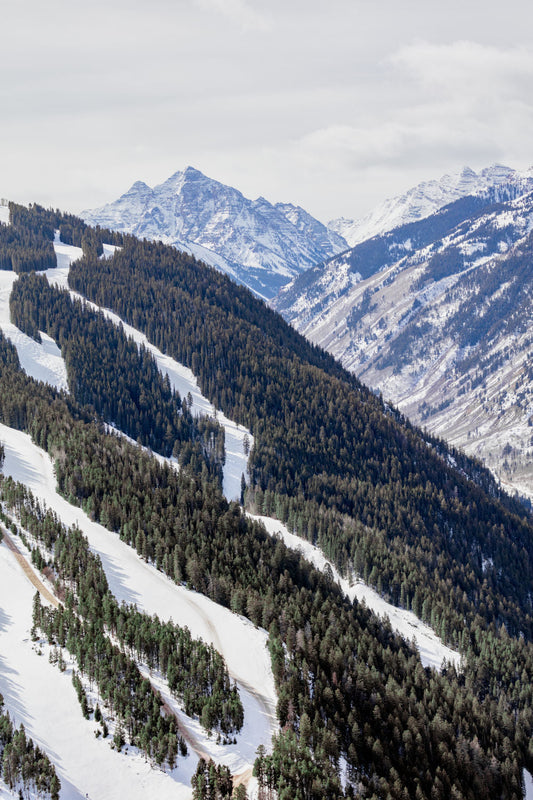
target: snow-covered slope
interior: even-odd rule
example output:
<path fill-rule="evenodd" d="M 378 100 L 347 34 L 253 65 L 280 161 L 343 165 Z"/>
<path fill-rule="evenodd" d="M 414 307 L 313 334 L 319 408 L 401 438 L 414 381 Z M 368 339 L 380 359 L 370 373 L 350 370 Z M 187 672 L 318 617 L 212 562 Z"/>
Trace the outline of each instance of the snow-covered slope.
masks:
<path fill-rule="evenodd" d="M 343 238 L 312 217 L 301 208 L 288 204 L 273 205 L 261 197 L 253 201 L 246 198 L 237 190 L 210 179 L 194 168 L 189 167 L 182 172 L 177 172 L 163 183 L 152 188 L 139 181 L 117 200 L 101 208 L 81 212 L 88 223 L 171 244 L 194 255 L 246 285 L 262 297 L 270 298 L 289 280 L 309 267 L 345 249 L 347 245 Z"/>
<path fill-rule="evenodd" d="M 0 690 L 17 725 L 23 723 L 27 732 L 53 759 L 61 782 L 61 800 L 79 800 L 84 797 L 120 800 L 125 797 L 137 800 L 151 797 L 187 799 L 192 796 L 185 780 L 194 770 L 195 760 L 194 756 L 182 761 L 181 767 L 183 779 L 152 769 L 141 755 L 119 754 L 110 750 L 109 743 L 94 737 L 94 723 L 85 720 L 81 713 L 75 690 L 67 672 L 63 673 L 50 663 L 45 655 L 39 655 L 30 638 L 32 599 L 35 591 L 6 546 L 2 544 L 0 548 L 0 605 L 2 616 L 0 639 L 2 653 L 8 655 L 0 670 Z"/>
<path fill-rule="evenodd" d="M 530 368 L 533 332 L 531 232 L 533 228 L 533 194 L 525 194 L 511 201 L 496 203 L 478 198 L 464 198 L 419 222 L 410 224 L 356 246 L 353 250 L 302 276 L 277 297 L 274 305 L 305 335 L 340 359 L 344 365 L 416 421 L 470 454 L 480 457 L 508 487 L 527 494 L 533 492 L 533 451 L 530 422 L 533 417 L 533 375 Z"/>
<path fill-rule="evenodd" d="M 533 189 L 533 167 L 523 173 L 501 165 L 494 165 L 477 173 L 468 167 L 464 167 L 460 172 L 442 176 L 439 180 L 433 180 L 421 183 L 401 195 L 386 199 L 363 218 L 356 221 L 344 218 L 335 219 L 328 223 L 328 227 L 347 241 L 350 247 L 394 228 L 429 216 L 444 206 L 462 197 L 469 195 L 490 195 L 496 200 L 508 200 Z"/>
<path fill-rule="evenodd" d="M 58 347 L 50 337 L 43 333 L 41 334 L 42 342 L 37 342 L 22 332 L 10 322 L 9 299 L 13 285 L 18 276 L 14 272 L 0 271 L 0 329 L 16 348 L 21 365 L 27 374 L 60 389 L 68 389 L 66 367 Z"/>
<path fill-rule="evenodd" d="M 100 555 L 110 586 L 118 600 L 136 604 L 142 610 L 187 626 L 192 634 L 212 644 L 225 657 L 232 678 L 237 681 L 245 713 L 245 724 L 234 745 L 223 746 L 206 736 L 199 723 L 175 708 L 182 725 L 186 727 L 189 740 L 197 743 L 201 754 L 229 767 L 234 775 L 243 775 L 248 783 L 258 744 L 268 747 L 276 729 L 276 696 L 265 631 L 198 594 L 176 585 L 154 568 L 143 562 L 133 550 L 58 495 L 52 461 L 46 453 L 33 444 L 28 435 L 0 424 L 0 439 L 5 450 L 4 474 L 24 483 L 45 506 L 54 510 L 66 525 L 77 524 L 89 538 L 92 549 Z M 128 757 L 111 751 L 108 744 L 95 738 L 92 724 L 83 720 L 68 669 L 63 675 L 33 648 L 29 635 L 32 599 L 34 590 L 4 544 L 0 549 L 0 650 L 10 653 L 9 664 L 0 670 L 0 689 L 17 724 L 23 722 L 28 732 L 60 766 L 61 798 L 104 797 L 108 798 L 191 797 L 190 781 L 199 757 L 193 752 L 186 759 L 180 758 L 177 768 L 169 775 L 152 768 L 141 755 L 130 753 Z M 192 372 L 148 344 L 143 335 L 126 325 L 128 334 L 151 350 L 162 372 L 169 375 L 172 385 L 184 396 L 191 394 L 193 414 L 216 416 L 226 431 L 226 459 L 223 484 L 229 499 L 239 496 L 241 473 L 247 470 L 243 443 L 248 432 L 218 412 L 202 395 Z M 51 382 L 58 388 L 66 388 L 66 370 L 57 346 L 46 336 L 41 347 L 9 322 L 9 296 L 16 274 L 3 272 L 11 278 L 4 282 L 0 305 L 0 324 L 17 348 L 23 366 L 34 379 Z M 66 288 L 70 263 L 81 255 L 80 249 L 65 245 L 56 237 L 55 248 L 59 266 L 46 272 L 50 282 Z M 50 380 L 50 352 L 59 361 L 63 382 Z M 175 706 L 164 684 L 158 686 L 166 700 Z M 122 322 L 110 312 L 104 312 L 117 326 Z M 94 771 L 94 763 L 100 763 L 101 769 Z M 16 544 L 24 551 L 24 546 L 19 539 Z"/>
<path fill-rule="evenodd" d="M 52 461 L 46 453 L 32 443 L 29 435 L 0 425 L 0 437 L 6 452 L 3 473 L 23 483 L 67 525 L 77 524 L 88 538 L 93 551 L 99 554 L 111 589 L 118 600 L 137 604 L 139 609 L 188 627 L 193 635 L 213 644 L 223 655 L 233 678 L 237 681 L 245 712 L 245 726 L 237 738 L 237 744 L 223 747 L 211 740 L 183 714 L 179 718 L 191 727 L 203 750 L 220 763 L 227 764 L 235 774 L 247 771 L 253 763 L 257 746 L 263 744 L 268 747 L 276 727 L 275 712 L 276 696 L 268 651 L 266 647 L 267 633 L 204 597 L 175 584 L 154 567 L 146 563 L 116 535 L 90 520 L 82 510 L 71 505 L 57 493 Z M 63 768 L 61 780 L 65 785 L 74 784 L 70 792 L 62 793 L 62 798 L 95 797 L 117 798 L 176 797 L 191 798 L 190 777 L 198 761 L 193 755 L 169 775 L 150 769 L 141 757 L 129 758 L 110 752 L 108 744 L 95 739 L 91 724 L 83 720 L 71 681 L 55 668 L 44 669 L 46 660 L 35 655 L 29 639 L 33 590 L 3 545 L 0 549 L 0 607 L 9 622 L 0 633 L 2 652 L 9 652 L 14 640 L 18 641 L 16 658 L 9 657 L 9 669 L 0 669 L 0 689 L 9 708 L 20 708 L 20 717 L 31 734 L 49 752 L 54 752 Z M 63 702 L 53 709 L 56 693 L 61 696 Z M 94 763 L 102 763 L 102 770 L 94 770 Z"/>
<path fill-rule="evenodd" d="M 114 313 L 104 309 L 105 315 L 118 326 L 122 325 L 127 335 L 150 351 L 163 375 L 168 375 L 173 389 L 183 397 L 192 396 L 191 412 L 196 416 L 212 416 L 224 427 L 226 459 L 223 470 L 223 489 L 228 500 L 239 500 L 241 489 L 241 476 L 246 474 L 247 456 L 244 450 L 253 446 L 253 436 L 245 428 L 235 423 L 218 410 L 202 395 L 196 379 L 191 370 L 168 356 L 149 343 L 144 335 L 125 323 Z M 41 332 L 42 343 L 38 343 L 10 322 L 9 299 L 13 284 L 18 276 L 14 272 L 0 271 L 0 329 L 15 346 L 23 369 L 32 377 L 60 389 L 68 390 L 66 366 L 56 343 L 45 333 Z M 57 237 L 54 246 L 59 267 L 45 271 L 51 284 L 68 290 L 68 271 L 72 262 L 81 256 L 82 249 L 61 243 Z"/>

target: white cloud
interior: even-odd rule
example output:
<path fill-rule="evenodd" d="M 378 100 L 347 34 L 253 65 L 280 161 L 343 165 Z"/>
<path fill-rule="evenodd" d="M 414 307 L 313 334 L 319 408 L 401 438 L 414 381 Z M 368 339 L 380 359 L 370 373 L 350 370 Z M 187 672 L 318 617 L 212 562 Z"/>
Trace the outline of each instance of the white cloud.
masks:
<path fill-rule="evenodd" d="M 337 214 L 356 215 L 387 195 L 468 164 L 477 169 L 497 160 L 524 167 L 532 163 L 533 119 L 533 12 L 520 0 L 471 0 L 452 0 L 435 6 L 421 0 L 362 2 L 305 0 L 177 0 L 94 0 L 99 13 L 87 16 L 82 0 L 74 0 L 64 14 L 64 0 L 25 0 L 25 4 L 8 3 L 0 34 L 4 66 L 0 74 L 0 175 L 2 195 L 35 199 L 75 210 L 113 199 L 139 178 L 153 185 L 189 163 L 253 196 L 296 201 L 323 218 Z M 414 30 L 422 39 L 413 43 Z"/>
<path fill-rule="evenodd" d="M 431 113 L 422 119 L 415 113 L 410 120 L 380 121 L 366 127 L 334 126 L 321 129 L 303 137 L 295 146 L 295 150 L 308 159 L 319 158 L 330 163 L 332 168 L 367 169 L 375 166 L 406 165 L 413 162 L 424 163 L 433 162 L 437 154 L 442 159 L 460 159 L 476 153 L 476 160 L 491 151 L 494 137 L 488 135 L 484 127 L 471 121 L 467 123 L 456 120 L 453 126 L 445 124 L 453 114 L 453 108 L 433 108 Z"/>
<path fill-rule="evenodd" d="M 422 42 L 403 47 L 388 59 L 391 68 L 403 70 L 406 77 L 412 79 L 423 89 L 442 92 L 449 95 L 464 94 L 481 97 L 492 96 L 504 90 L 512 96 L 531 91 L 533 78 L 533 49 L 522 45 L 507 49 L 486 45 L 473 41 L 458 41 L 448 44 L 437 44 Z"/>
<path fill-rule="evenodd" d="M 209 11 L 221 14 L 237 24 L 243 31 L 252 30 L 268 30 L 270 27 L 270 23 L 266 16 L 251 6 L 247 0 L 194 0 L 194 4 L 200 8 Z"/>

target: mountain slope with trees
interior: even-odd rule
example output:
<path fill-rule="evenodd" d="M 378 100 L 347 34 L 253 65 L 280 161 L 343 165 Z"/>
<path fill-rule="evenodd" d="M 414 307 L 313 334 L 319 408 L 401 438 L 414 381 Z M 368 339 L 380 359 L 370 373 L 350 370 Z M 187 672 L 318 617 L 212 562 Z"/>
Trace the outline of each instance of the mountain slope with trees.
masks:
<path fill-rule="evenodd" d="M 531 349 L 531 227 L 533 223 L 533 194 L 506 200 L 482 197 L 464 198 L 422 221 L 401 227 L 385 235 L 363 242 L 346 254 L 304 274 L 277 297 L 274 306 L 309 339 L 327 349 L 364 382 L 400 408 L 411 420 L 482 460 L 505 485 L 530 497 L 533 492 L 533 447 L 530 423 L 533 406 L 533 387 L 530 371 Z"/>
<path fill-rule="evenodd" d="M 85 238 L 84 258 L 71 268 L 71 286 L 97 304 L 111 308 L 161 348 L 194 369 L 205 394 L 227 414 L 251 429 L 254 439 L 245 498 L 249 507 L 284 520 L 301 535 L 319 544 L 345 573 L 352 567 L 396 603 L 411 608 L 465 655 L 464 672 L 446 665 L 440 673 L 422 667 L 417 652 L 363 606 L 349 601 L 329 577 L 320 573 L 223 498 L 219 481 L 201 461 L 186 463 L 178 473 L 120 437 L 109 435 L 92 410 L 22 374 L 10 346 L 4 342 L 0 381 L 0 417 L 4 423 L 25 431 L 56 460 L 59 490 L 178 582 L 182 581 L 269 631 L 272 662 L 278 689 L 280 733 L 270 754 L 259 752 L 256 771 L 263 790 L 294 798 L 352 797 L 435 798 L 521 798 L 523 766 L 532 767 L 533 699 L 533 524 L 525 508 L 501 492 L 487 470 L 434 438 L 426 437 L 362 385 L 328 354 L 307 342 L 248 291 L 170 247 L 124 236 L 113 258 L 98 258 L 105 231 L 90 232 L 73 222 L 75 237 Z M 61 214 L 34 209 L 36 221 L 48 218 L 52 229 L 61 228 Z M 341 758 L 346 762 L 347 787 L 339 781 Z M 207 765 L 197 780 L 211 781 Z"/>

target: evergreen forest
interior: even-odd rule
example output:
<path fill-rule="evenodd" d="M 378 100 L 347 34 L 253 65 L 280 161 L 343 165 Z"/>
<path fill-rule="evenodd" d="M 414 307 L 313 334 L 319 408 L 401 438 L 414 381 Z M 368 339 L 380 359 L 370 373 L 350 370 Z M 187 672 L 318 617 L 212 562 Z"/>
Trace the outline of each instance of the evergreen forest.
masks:
<path fill-rule="evenodd" d="M 69 274 L 71 288 L 145 333 L 149 341 L 193 370 L 205 395 L 231 418 L 250 429 L 254 437 L 244 495 L 247 509 L 278 518 L 302 537 L 320 546 L 345 575 L 356 572 L 394 604 L 411 609 L 462 655 L 461 670 L 445 663 L 440 671 L 424 668 L 414 647 L 361 604 L 349 601 L 331 577 L 317 570 L 222 496 L 219 467 L 223 457 L 218 430 L 189 424 L 186 404 L 169 394 L 144 353 L 138 353 L 135 370 L 158 415 L 143 414 L 143 403 L 116 366 L 136 355 L 104 319 L 34 275 L 21 276 L 15 285 L 11 310 L 18 325 L 35 336 L 46 330 L 60 343 L 66 359 L 94 364 L 96 342 L 114 381 L 102 375 L 92 396 L 87 368 L 70 363 L 68 396 L 23 374 L 13 348 L 0 337 L 0 421 L 27 433 L 54 458 L 59 490 L 178 583 L 183 583 L 266 629 L 278 695 L 279 731 L 271 750 L 258 752 L 255 770 L 263 796 L 291 800 L 358 797 L 408 800 L 522 798 L 522 768 L 533 769 L 533 522 L 527 509 L 501 491 L 484 467 L 419 430 L 362 385 L 327 354 L 308 343 L 259 300 L 220 273 L 167 246 L 90 229 L 58 212 L 12 207 L 12 220 L 52 241 L 56 229 L 84 250 Z M 114 605 L 97 564 L 86 570 L 88 586 L 71 572 L 70 554 L 87 551 L 78 531 L 63 532 L 49 519 L 34 559 L 52 565 L 68 591 L 75 616 L 36 611 L 35 623 L 45 635 L 59 641 L 61 628 L 75 642 L 92 627 L 97 640 L 108 630 L 150 630 L 146 643 L 127 643 L 132 658 L 168 660 L 155 640 L 173 641 L 174 632 L 139 619 L 136 610 Z M 179 473 L 105 427 L 117 413 L 121 402 L 132 438 L 169 448 L 191 436 L 195 458 L 178 445 Z M 203 762 L 193 781 L 195 797 L 231 797 L 225 771 Z M 221 666 L 221 684 L 229 693 L 217 726 L 230 735 L 241 721 Z M 155 735 L 148 718 L 127 733 L 138 740 Z M 111 258 L 100 258 L 103 242 L 121 245 Z M 94 611 L 91 597 L 103 597 L 97 617 L 85 621 Z M 168 743 L 155 751 L 156 760 L 169 751 Z M 119 657 L 106 649 L 104 663 Z M 130 679 L 126 662 L 119 669 Z"/>

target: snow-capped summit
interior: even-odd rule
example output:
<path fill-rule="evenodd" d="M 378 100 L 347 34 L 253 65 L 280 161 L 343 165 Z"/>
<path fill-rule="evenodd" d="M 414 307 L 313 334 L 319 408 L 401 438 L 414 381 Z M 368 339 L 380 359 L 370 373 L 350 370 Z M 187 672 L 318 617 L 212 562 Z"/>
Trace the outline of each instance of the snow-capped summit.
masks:
<path fill-rule="evenodd" d="M 457 173 L 447 174 L 436 180 L 424 181 L 403 194 L 385 200 L 364 217 L 358 221 L 342 218 L 331 221 L 327 227 L 340 235 L 352 246 L 372 237 L 386 232 L 396 227 L 427 217 L 444 206 L 462 197 L 470 195 L 485 195 L 494 200 L 505 202 L 533 190 L 533 169 L 518 171 L 500 164 L 496 164 L 477 172 L 467 166 Z"/>
<path fill-rule="evenodd" d="M 139 180 L 119 199 L 101 208 L 83 212 L 82 216 L 87 222 L 154 240 L 160 240 L 188 251 L 210 264 L 227 272 L 265 298 L 272 298 L 281 287 L 306 269 L 346 249 L 346 241 L 299 207 L 281 203 L 274 205 L 264 198 L 249 200 L 238 190 L 211 179 L 190 165 L 183 171 L 176 172 L 165 181 L 152 189 Z"/>

